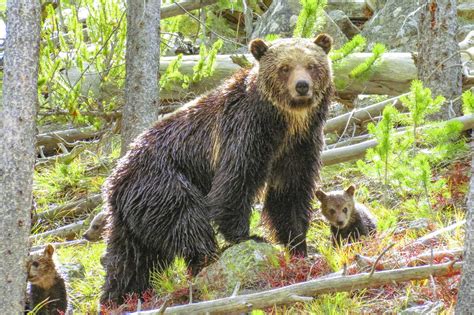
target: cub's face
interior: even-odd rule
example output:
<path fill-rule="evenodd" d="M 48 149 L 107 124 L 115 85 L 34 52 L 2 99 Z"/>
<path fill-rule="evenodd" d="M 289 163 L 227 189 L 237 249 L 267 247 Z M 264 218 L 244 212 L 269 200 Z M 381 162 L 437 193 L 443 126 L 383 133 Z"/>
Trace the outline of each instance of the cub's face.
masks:
<path fill-rule="evenodd" d="M 105 212 L 101 211 L 95 216 L 91 222 L 89 227 L 83 235 L 83 238 L 89 241 L 93 242 L 98 241 L 102 239 L 102 235 L 105 229 L 105 226 L 107 222 L 107 216 Z"/>
<path fill-rule="evenodd" d="M 250 44 L 250 51 L 259 63 L 259 69 L 258 86 L 263 95 L 275 104 L 287 110 L 298 110 L 305 109 L 318 105 L 324 93 L 331 83 L 332 77 L 330 62 L 327 55 L 331 48 L 332 44 L 332 38 L 328 35 L 323 34 L 312 40 L 299 38 L 278 40 L 269 44 L 266 43 L 260 39 L 253 40 Z"/>
<path fill-rule="evenodd" d="M 28 275 L 28 280 L 33 284 L 37 285 L 41 287 L 47 288 L 51 286 L 56 273 L 55 269 L 55 265 L 53 259 L 54 248 L 52 245 L 48 244 L 42 254 L 37 254 L 30 256 L 27 263 Z"/>
<path fill-rule="evenodd" d="M 355 207 L 355 201 L 354 199 L 355 187 L 351 186 L 344 191 L 334 191 L 327 193 L 320 190 L 316 191 L 316 196 L 321 203 L 321 207 L 322 213 L 332 226 L 342 229 L 346 227 L 350 222 L 352 213 Z"/>

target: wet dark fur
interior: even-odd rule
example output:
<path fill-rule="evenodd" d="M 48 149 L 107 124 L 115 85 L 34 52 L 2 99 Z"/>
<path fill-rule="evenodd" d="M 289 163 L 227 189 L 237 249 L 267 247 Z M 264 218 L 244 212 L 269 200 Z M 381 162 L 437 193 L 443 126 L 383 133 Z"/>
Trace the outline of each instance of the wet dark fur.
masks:
<path fill-rule="evenodd" d="M 36 314 L 41 315 L 60 314 L 59 310 L 60 312 L 66 312 L 67 308 L 67 296 L 65 283 L 64 279 L 59 276 L 55 278 L 55 282 L 53 286 L 49 288 L 43 288 L 37 285 L 31 284 L 30 291 L 30 301 L 33 309 L 36 305 L 42 302 L 48 298 L 49 302 L 39 310 Z"/>
<path fill-rule="evenodd" d="M 355 242 L 362 236 L 366 236 L 376 231 L 376 227 L 375 223 L 372 218 L 368 214 L 368 209 L 364 205 L 359 203 L 355 203 L 355 207 L 351 214 L 351 218 L 349 224 L 345 227 L 341 229 L 332 225 L 331 224 L 332 241 L 334 246 L 341 246 L 343 241 L 347 240 L 349 244 L 350 243 Z"/>
<path fill-rule="evenodd" d="M 315 181 L 319 176 L 321 165 L 320 153 L 323 146 L 323 126 L 333 90 L 330 75 L 327 70 L 324 90 L 318 90 L 320 102 L 311 108 L 310 118 L 303 132 L 289 135 L 290 126 L 281 109 L 270 102 L 259 89 L 255 70 L 241 70 L 211 93 L 200 98 L 191 106 L 154 126 L 136 139 L 130 151 L 122 159 L 106 183 L 104 194 L 110 217 L 106 260 L 106 278 L 101 301 L 122 302 L 124 293 L 141 292 L 149 288 L 150 269 L 160 270 L 168 265 L 176 256 L 183 256 L 194 273 L 216 256 L 217 248 L 212 221 L 228 243 L 236 243 L 252 238 L 249 233 L 249 221 L 253 200 L 267 181 L 267 189 L 263 209 L 265 221 L 274 233 L 277 241 L 290 247 L 293 254 L 306 255 L 306 238 Z"/>

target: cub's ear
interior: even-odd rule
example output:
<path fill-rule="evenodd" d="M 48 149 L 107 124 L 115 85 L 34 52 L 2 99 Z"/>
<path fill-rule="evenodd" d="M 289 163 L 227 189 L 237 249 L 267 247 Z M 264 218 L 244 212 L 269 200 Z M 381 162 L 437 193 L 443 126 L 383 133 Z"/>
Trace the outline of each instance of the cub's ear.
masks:
<path fill-rule="evenodd" d="M 333 44 L 333 40 L 331 36 L 323 33 L 324 34 L 320 34 L 315 38 L 314 43 L 322 48 L 327 55 L 331 49 Z"/>
<path fill-rule="evenodd" d="M 50 258 L 52 257 L 54 252 L 54 248 L 53 245 L 49 244 L 47 244 L 44 250 L 44 255 Z"/>
<path fill-rule="evenodd" d="M 327 196 L 325 192 L 321 190 L 317 190 L 315 194 L 316 194 L 317 199 L 322 203 L 324 203 L 326 199 Z"/>
<path fill-rule="evenodd" d="M 354 186 L 356 185 L 352 185 L 348 187 L 345 191 L 348 195 L 353 196 L 354 196 L 356 187 Z"/>
<path fill-rule="evenodd" d="M 249 49 L 252 54 L 257 61 L 259 61 L 263 55 L 267 52 L 268 48 L 267 44 L 261 39 L 255 39 L 251 41 L 249 45 Z"/>

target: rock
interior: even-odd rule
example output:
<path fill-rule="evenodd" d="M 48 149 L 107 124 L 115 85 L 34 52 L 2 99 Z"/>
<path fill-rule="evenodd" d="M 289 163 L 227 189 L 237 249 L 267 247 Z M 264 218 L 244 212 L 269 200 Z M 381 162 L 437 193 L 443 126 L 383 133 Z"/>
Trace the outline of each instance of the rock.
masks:
<path fill-rule="evenodd" d="M 440 301 L 435 302 L 425 301 L 425 303 L 421 305 L 416 305 L 408 308 L 404 310 L 399 313 L 401 315 L 414 315 L 427 314 L 425 315 L 437 314 L 444 309 L 444 304 Z"/>
<path fill-rule="evenodd" d="M 366 10 L 371 8 L 370 7 L 367 0 L 329 0 L 326 7 L 327 11 L 339 10 L 343 10 L 348 17 L 356 19 L 366 19 Z M 370 1 L 373 2 L 375 1 Z"/>
<path fill-rule="evenodd" d="M 336 24 L 339 28 L 347 37 L 347 38 L 351 39 L 356 35 L 360 33 L 360 29 L 355 26 L 344 12 L 340 10 L 333 10 L 335 11 L 330 11 L 328 14 L 331 18 Z"/>
<path fill-rule="evenodd" d="M 269 34 L 276 34 L 282 37 L 292 37 L 293 31 L 296 25 L 297 18 L 301 8 L 299 0 L 274 0 L 268 9 L 257 22 L 252 34 L 252 38 L 263 38 Z M 325 13 L 326 20 L 324 26 L 319 32 L 323 32 L 327 33 L 333 37 L 335 46 L 336 49 L 341 47 L 348 39 L 333 20 Z"/>
<path fill-rule="evenodd" d="M 240 292 L 251 289 L 259 279 L 258 274 L 272 266 L 272 259 L 275 259 L 279 251 L 271 245 L 267 243 L 261 243 L 250 240 L 231 247 L 224 251 L 219 260 L 203 269 L 198 275 L 195 280 L 194 287 L 200 291 L 204 291 L 209 293 L 215 298 L 228 296 L 232 293 L 238 282 L 240 282 Z"/>
<path fill-rule="evenodd" d="M 368 52 L 372 48 L 375 43 L 383 43 L 391 51 L 399 51 L 408 52 L 417 50 L 417 39 L 418 33 L 417 29 L 419 18 L 418 2 L 410 0 L 387 0 L 385 6 L 374 15 L 364 26 L 361 35 L 364 36 L 369 44 L 367 48 Z M 470 2 L 466 2 L 458 5 L 458 15 L 459 27 L 456 37 L 460 42 L 474 27 L 472 20 L 474 17 L 474 5 Z"/>
<path fill-rule="evenodd" d="M 418 2 L 410 0 L 388 0 L 385 6 L 372 17 L 365 25 L 361 33 L 367 40 L 369 44 L 367 48 L 369 52 L 375 43 L 383 43 L 390 51 L 416 51 L 417 39 L 417 26 L 419 18 L 419 13 L 415 12 L 418 6 Z"/>

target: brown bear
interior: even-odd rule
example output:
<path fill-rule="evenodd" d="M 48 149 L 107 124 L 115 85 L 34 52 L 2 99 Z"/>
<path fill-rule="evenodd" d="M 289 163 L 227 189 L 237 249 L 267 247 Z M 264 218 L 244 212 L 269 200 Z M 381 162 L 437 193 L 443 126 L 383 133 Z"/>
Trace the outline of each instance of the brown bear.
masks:
<path fill-rule="evenodd" d="M 43 253 L 32 255 L 29 259 L 27 264 L 28 274 L 28 280 L 30 283 L 29 309 L 30 307 L 32 311 L 36 306 L 40 309 L 35 314 L 64 314 L 67 310 L 67 295 L 65 282 L 57 270 L 53 259 L 54 247 L 49 243 L 45 248 Z M 39 305 L 43 303 L 45 304 L 43 306 Z"/>
<path fill-rule="evenodd" d="M 294 255 L 306 255 L 306 238 L 315 183 L 321 167 L 321 152 L 324 143 L 323 127 L 333 91 L 332 72 L 328 54 L 332 45 L 332 37 L 322 34 L 313 39 L 281 39 L 269 44 L 260 39 L 250 42 L 250 51 L 258 62 L 253 68 L 239 71 L 219 87 L 187 104 L 180 111 L 160 122 L 137 138 L 105 183 L 104 196 L 109 213 L 108 237 L 105 261 L 106 277 L 101 301 L 122 302 L 126 293 L 143 291 L 150 287 L 149 278 L 151 269 L 160 270 L 165 267 L 178 255 L 185 258 L 193 275 L 217 253 L 214 225 L 230 244 L 258 238 L 249 234 L 249 220 L 253 201 L 266 182 L 263 216 L 278 242 L 287 246 Z"/>
<path fill-rule="evenodd" d="M 341 246 L 344 240 L 350 243 L 358 240 L 362 236 L 367 236 L 376 231 L 376 220 L 365 205 L 356 202 L 354 197 L 355 193 L 355 186 L 351 185 L 345 190 L 337 191 L 333 191 L 326 193 L 321 190 L 316 191 L 316 196 L 321 203 L 321 207 L 322 213 L 329 222 L 331 226 L 331 237 L 333 246 Z"/>

